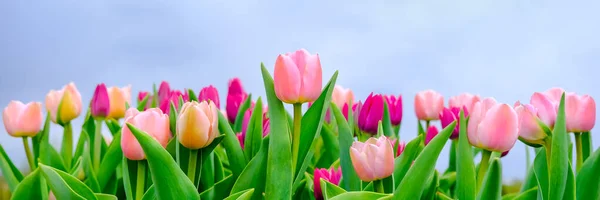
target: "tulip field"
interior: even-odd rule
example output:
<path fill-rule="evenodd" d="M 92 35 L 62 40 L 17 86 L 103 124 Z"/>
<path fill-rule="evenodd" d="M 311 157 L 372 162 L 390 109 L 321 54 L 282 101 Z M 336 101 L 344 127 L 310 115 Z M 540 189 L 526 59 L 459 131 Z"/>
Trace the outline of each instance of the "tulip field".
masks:
<path fill-rule="evenodd" d="M 372 93 L 364 100 L 355 100 L 352 90 L 336 85 L 337 71 L 323 83 L 322 69 L 319 55 L 301 49 L 294 52 L 277 55 L 274 68 L 260 64 L 266 97 L 258 97 L 246 92 L 239 78 L 230 79 L 225 101 L 220 101 L 217 89 L 211 85 L 198 91 L 172 89 L 165 80 L 151 91 L 138 93 L 136 104 L 132 102 L 131 87 L 108 87 L 102 83 L 96 86 L 92 99 L 83 101 L 76 85 L 71 82 L 59 90 L 51 90 L 43 103 L 12 101 L 4 108 L 2 118 L 7 133 L 22 140 L 29 168 L 19 170 L 0 144 L 0 167 L 12 199 L 225 199 L 229 200 L 264 199 L 329 199 L 351 200 L 386 199 L 413 200 L 417 199 L 504 200 L 538 199 L 549 200 L 600 200 L 600 150 L 593 148 L 591 131 L 596 121 L 596 105 L 592 97 L 557 88 L 532 93 L 530 102 L 501 103 L 492 98 L 466 93 L 448 98 L 445 105 L 443 95 L 433 90 L 426 90 L 416 94 L 413 105 L 403 105 L 402 96 Z M 503 192 L 503 158 L 518 141 L 529 146 L 534 156 L 518 191 Z M 417 133 L 403 132 L 401 128 L 403 117 L 416 117 L 419 121 Z M 450 145 L 448 169 L 442 170 L 435 168 L 443 148 Z M 49 141 L 50 134 L 60 134 L 61 130 L 50 130 L 50 123 L 62 126 L 61 146 L 52 146 Z M 78 138 L 74 137 L 71 121 L 83 117 L 84 123 Z M 403 106 L 414 106 L 415 113 L 403 113 Z M 285 104 L 293 105 L 293 110 L 285 110 Z M 103 133 L 103 127 L 108 127 L 109 132 Z"/>

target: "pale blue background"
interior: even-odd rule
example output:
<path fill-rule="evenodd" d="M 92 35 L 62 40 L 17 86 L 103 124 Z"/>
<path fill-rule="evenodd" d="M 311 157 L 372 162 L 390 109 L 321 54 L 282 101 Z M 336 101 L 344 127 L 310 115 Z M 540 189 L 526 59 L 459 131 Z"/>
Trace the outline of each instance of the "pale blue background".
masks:
<path fill-rule="evenodd" d="M 321 55 L 325 81 L 337 70 L 341 71 L 338 83 L 353 90 L 362 100 L 372 91 L 404 95 L 405 107 L 402 135 L 404 139 L 415 137 L 416 123 L 412 104 L 415 93 L 431 87 L 449 97 L 466 91 L 496 98 L 501 102 L 512 104 L 517 100 L 527 101 L 532 92 L 545 90 L 553 86 L 561 86 L 569 90 L 600 98 L 597 63 L 600 56 L 599 1 L 525 1 L 521 0 L 491 1 L 460 0 L 456 1 L 368 1 L 296 1 L 259 1 L 255 0 L 223 1 L 210 0 L 198 1 L 82 1 L 57 0 L 47 1 L 17 1 L 5 0 L 0 2 L 0 104 L 3 108 L 10 100 L 41 101 L 50 89 L 57 89 L 70 81 L 75 81 L 86 103 L 91 97 L 95 84 L 102 82 L 122 86 L 132 83 L 135 96 L 139 90 L 150 90 L 152 83 L 167 80 L 176 88 L 192 88 L 197 91 L 208 84 L 215 84 L 224 100 L 228 78 L 239 76 L 248 91 L 264 97 L 259 65 L 262 61 L 271 70 L 277 54 L 304 48 Z M 503 158 L 505 178 L 509 179 L 525 176 L 524 146 L 519 142 L 507 157 Z M 26 167 L 21 141 L 1 133 L 0 142 L 19 165 Z M 54 125 L 51 140 L 59 144 L 62 129 Z M 438 163 L 438 169 L 447 168 L 447 148 Z M 81 120 L 76 120 L 74 132 L 79 133 Z M 593 142 L 598 147 L 600 138 Z"/>

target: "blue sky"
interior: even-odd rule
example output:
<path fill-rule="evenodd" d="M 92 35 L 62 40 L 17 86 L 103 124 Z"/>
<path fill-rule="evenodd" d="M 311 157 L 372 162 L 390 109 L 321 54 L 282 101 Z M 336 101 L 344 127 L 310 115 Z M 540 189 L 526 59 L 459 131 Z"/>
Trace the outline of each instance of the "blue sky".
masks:
<path fill-rule="evenodd" d="M 228 78 L 236 76 L 241 78 L 247 90 L 255 95 L 264 96 L 259 67 L 262 61 L 271 70 L 277 54 L 303 48 L 320 54 L 325 78 L 329 78 L 336 69 L 340 71 L 339 84 L 353 89 L 361 100 L 371 92 L 402 94 L 405 102 L 402 138 L 407 139 L 416 136 L 416 120 L 412 106 L 415 93 L 427 89 L 435 89 L 447 97 L 466 92 L 495 97 L 498 101 L 511 104 L 518 100 L 527 101 L 533 92 L 560 85 L 568 90 L 600 97 L 597 75 L 600 71 L 597 66 L 600 53 L 600 29 L 597 25 L 599 2 L 595 1 L 524 1 L 520 0 L 492 1 L 461 0 L 449 2 L 431 1 L 321 1 L 188 1 L 77 1 L 56 0 L 52 1 L 0 1 L 0 90 L 0 105 L 7 105 L 10 100 L 41 101 L 50 89 L 56 89 L 72 80 L 77 84 L 85 101 L 89 101 L 96 83 L 121 86 L 132 84 L 134 92 L 151 89 L 152 83 L 167 80 L 176 88 L 192 88 L 197 91 L 210 83 L 220 90 L 223 99 Z M 522 177 L 525 172 L 524 146 L 518 143 L 507 157 L 503 158 L 505 178 Z M 0 133 L 0 141 L 13 159 L 26 166 L 20 139 Z M 447 148 L 438 162 L 438 168 L 443 169 L 447 166 Z M 52 141 L 59 144 L 61 129 L 57 126 L 53 129 Z M 595 148 L 600 145 L 599 140 L 594 140 Z"/>

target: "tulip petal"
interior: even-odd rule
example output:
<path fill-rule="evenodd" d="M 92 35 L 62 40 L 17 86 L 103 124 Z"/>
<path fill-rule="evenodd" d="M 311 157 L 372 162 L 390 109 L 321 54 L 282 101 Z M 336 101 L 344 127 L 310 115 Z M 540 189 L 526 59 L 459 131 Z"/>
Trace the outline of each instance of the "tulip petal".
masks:
<path fill-rule="evenodd" d="M 301 77 L 297 67 L 293 60 L 289 56 L 283 55 L 279 55 L 277 59 L 275 64 L 274 75 L 274 86 L 275 92 L 277 97 L 284 102 L 289 103 L 297 103 L 300 92 L 302 82 L 301 81 Z"/>

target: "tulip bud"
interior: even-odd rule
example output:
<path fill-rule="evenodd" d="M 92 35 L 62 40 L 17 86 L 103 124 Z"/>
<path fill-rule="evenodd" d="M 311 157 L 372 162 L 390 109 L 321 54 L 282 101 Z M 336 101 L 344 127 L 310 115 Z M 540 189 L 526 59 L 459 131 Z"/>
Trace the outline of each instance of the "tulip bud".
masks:
<path fill-rule="evenodd" d="M 341 108 L 346 104 L 352 104 L 354 101 L 354 95 L 351 89 L 347 88 L 343 88 L 342 86 L 338 85 L 337 84 L 334 88 L 331 99 L 334 104 Z"/>
<path fill-rule="evenodd" d="M 161 102 L 166 101 L 164 100 L 170 98 L 171 94 L 171 91 L 169 83 L 165 81 L 162 81 L 159 87 L 158 94 L 158 101 Z"/>
<path fill-rule="evenodd" d="M 557 109 L 562 97 L 562 95 L 565 92 L 564 89 L 557 87 L 553 87 L 542 93 L 547 96 L 552 103 L 556 105 Z"/>
<path fill-rule="evenodd" d="M 292 53 L 280 54 L 275 62 L 274 77 L 274 87 L 276 96 L 282 101 L 290 104 L 310 102 L 315 101 L 319 96 L 321 92 L 322 82 L 322 70 L 320 60 L 318 54 L 312 55 L 303 48 Z"/>
<path fill-rule="evenodd" d="M 125 122 L 131 124 L 151 136 L 162 145 L 163 149 L 166 147 L 171 137 L 169 126 L 169 117 L 157 108 L 151 108 L 140 113 L 136 108 L 130 108 L 126 111 L 125 118 Z M 146 157 L 141 146 L 127 125 L 122 125 L 122 131 L 121 146 L 125 157 L 131 160 L 144 160 Z"/>
<path fill-rule="evenodd" d="M 596 105 L 594 100 L 591 96 L 587 95 L 582 95 L 582 96 L 571 93 L 566 95 L 565 102 L 566 118 L 567 132 L 585 132 L 589 131 L 594 127 L 596 118 Z"/>
<path fill-rule="evenodd" d="M 41 129 L 44 119 L 43 121 L 42 107 L 40 102 L 32 102 L 25 104 L 19 101 L 11 101 L 3 111 L 3 122 L 7 133 L 14 137 L 34 137 Z"/>
<path fill-rule="evenodd" d="M 226 115 L 230 123 L 235 123 L 235 119 L 236 119 L 239 108 L 243 103 L 247 97 L 248 95 L 244 90 L 240 79 L 238 78 L 234 78 L 229 81 L 229 82 L 226 106 L 227 115 Z"/>
<path fill-rule="evenodd" d="M 209 86 L 202 88 L 198 96 L 198 100 L 201 101 L 211 100 L 215 104 L 217 108 L 220 108 L 220 104 L 218 91 L 214 86 L 210 85 Z"/>
<path fill-rule="evenodd" d="M 126 104 L 131 104 L 131 87 L 130 85 L 122 88 L 114 87 L 108 88 L 108 92 L 110 100 L 110 111 L 108 117 L 115 119 L 119 119 L 124 117 L 126 109 Z"/>
<path fill-rule="evenodd" d="M 365 102 L 360 111 L 358 122 L 359 129 L 370 134 L 376 134 L 378 129 L 378 125 L 379 121 L 383 118 L 383 106 L 384 101 L 383 96 L 379 94 L 375 94 L 371 93 L 367 98 Z"/>
<path fill-rule="evenodd" d="M 360 179 L 366 182 L 383 179 L 391 175 L 394 170 L 394 156 L 393 149 L 389 141 L 385 136 L 378 137 L 378 139 L 371 137 L 364 143 L 355 140 L 350 148 L 350 155 L 352 163 L 357 174 Z"/>
<path fill-rule="evenodd" d="M 553 128 L 557 117 L 557 113 L 559 101 L 557 104 L 553 103 L 549 96 L 537 92 L 532 95 L 532 96 L 530 100 L 530 104 L 534 107 L 535 107 L 537 112 L 536 115 L 540 120 L 550 128 Z"/>
<path fill-rule="evenodd" d="M 219 135 L 218 122 L 218 109 L 212 101 L 203 101 L 201 102 L 188 102 L 184 104 L 177 121 L 177 138 L 182 145 L 190 149 L 198 149 L 203 148 L 211 144 L 215 137 Z"/>
<path fill-rule="evenodd" d="M 425 141 L 425 145 L 427 145 L 434 137 L 438 135 L 439 131 L 437 127 L 435 126 L 431 126 L 427 129 Z"/>
<path fill-rule="evenodd" d="M 415 111 L 418 119 L 421 120 L 427 120 L 427 121 L 439 119 L 439 114 L 444 107 L 444 100 L 442 95 L 435 91 L 431 90 L 426 90 L 418 93 L 415 97 Z"/>
<path fill-rule="evenodd" d="M 165 99 L 161 102 L 160 103 L 160 108 L 164 113 L 169 114 L 170 112 L 170 103 L 172 102 L 174 105 L 176 109 L 178 109 L 180 105 L 179 104 L 179 99 L 180 97 L 183 99 L 184 103 L 189 101 L 189 97 L 188 96 L 186 91 L 186 93 L 182 93 L 182 92 L 178 90 L 174 90 L 172 91 L 171 92 L 170 97 Z"/>
<path fill-rule="evenodd" d="M 71 82 L 58 91 L 52 90 L 47 94 L 45 101 L 46 109 L 50 114 L 52 122 L 62 125 L 66 124 L 80 115 L 82 107 L 82 103 L 81 96 L 74 83 Z"/>
<path fill-rule="evenodd" d="M 518 127 L 519 123 L 518 115 L 512 107 L 506 104 L 499 104 L 492 98 L 487 98 L 482 101 L 475 104 L 473 111 L 470 113 L 470 117 L 468 125 L 468 139 L 471 144 L 476 147 L 491 151 L 503 152 L 511 149 L 515 143 L 518 136 Z"/>
<path fill-rule="evenodd" d="M 439 117 L 443 128 L 445 128 L 453 122 L 458 122 L 460 112 L 460 108 L 458 107 L 453 107 L 449 108 L 444 108 L 442 112 L 440 112 Z M 459 126 L 455 126 L 455 128 L 450 138 L 454 139 L 458 138 L 459 132 Z M 468 112 L 466 106 L 463 106 L 464 115 L 467 116 Z"/>
<path fill-rule="evenodd" d="M 354 123 L 358 123 L 361 110 L 362 110 L 363 103 L 360 100 L 358 103 L 354 103 L 352 107 L 352 110 L 354 119 Z"/>
<path fill-rule="evenodd" d="M 398 94 L 398 98 L 393 95 L 387 96 L 386 94 L 385 98 L 387 102 L 390 115 L 391 123 L 392 125 L 396 126 L 401 124 L 403 112 L 402 100 L 402 96 Z"/>
<path fill-rule="evenodd" d="M 469 93 L 464 93 L 457 96 L 450 97 L 449 100 L 449 107 L 453 107 L 462 108 L 465 110 L 465 117 L 468 116 L 468 112 L 472 111 L 473 107 L 475 103 L 481 101 L 480 96 L 471 94 Z"/>
<path fill-rule="evenodd" d="M 533 105 L 529 104 L 524 105 L 517 102 L 515 105 L 515 112 L 517 113 L 519 121 L 518 132 L 520 139 L 526 141 L 527 143 L 538 144 L 542 144 L 547 135 L 542 128 L 538 123 L 539 120 L 538 115 L 538 111 Z"/>
<path fill-rule="evenodd" d="M 313 175 L 314 175 L 313 179 L 314 191 L 315 199 L 317 200 L 321 200 L 323 199 L 321 182 L 319 181 L 322 179 L 326 181 L 335 185 L 339 185 L 340 180 L 342 175 L 340 166 L 338 169 L 330 168 L 332 169 L 328 170 L 324 168 L 318 169 L 320 168 L 315 168 Z"/>
<path fill-rule="evenodd" d="M 93 117 L 97 117 L 104 118 L 108 116 L 110 109 L 110 103 L 108 94 L 107 89 L 104 83 L 102 83 L 97 85 L 94 93 L 92 98 L 91 107 L 91 114 Z"/>
<path fill-rule="evenodd" d="M 138 104 L 146 98 L 147 98 L 146 103 L 145 107 L 144 105 L 144 110 L 149 109 L 152 103 L 152 95 L 148 94 L 150 93 L 145 91 L 140 91 L 138 94 L 137 102 Z"/>
<path fill-rule="evenodd" d="M 238 142 L 239 142 L 242 149 L 244 149 L 245 135 L 244 133 L 240 133 L 236 134 L 236 136 L 238 140 Z"/>

